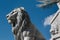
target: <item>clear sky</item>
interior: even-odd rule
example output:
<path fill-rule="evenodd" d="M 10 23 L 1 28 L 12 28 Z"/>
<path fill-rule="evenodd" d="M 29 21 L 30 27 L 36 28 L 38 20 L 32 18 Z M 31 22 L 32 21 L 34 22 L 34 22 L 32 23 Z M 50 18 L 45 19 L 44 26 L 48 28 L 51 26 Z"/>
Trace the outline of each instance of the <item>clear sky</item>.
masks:
<path fill-rule="evenodd" d="M 48 16 L 54 13 L 58 10 L 58 8 L 56 4 L 54 4 L 51 6 L 47 8 L 42 8 L 36 7 L 36 4 L 38 4 L 37 0 L 0 0 L 0 40 L 14 40 L 12 31 L 11 30 L 11 26 L 12 25 L 8 24 L 6 17 L 6 13 L 7 14 L 15 8 L 23 6 L 24 8 L 25 6 L 25 9 L 28 13 L 32 22 L 36 27 L 42 34 L 46 39 L 47 40 L 51 39 L 50 38 L 50 34 L 49 29 L 50 31 L 50 26 L 44 27 L 43 22 L 44 24 L 44 19 Z"/>

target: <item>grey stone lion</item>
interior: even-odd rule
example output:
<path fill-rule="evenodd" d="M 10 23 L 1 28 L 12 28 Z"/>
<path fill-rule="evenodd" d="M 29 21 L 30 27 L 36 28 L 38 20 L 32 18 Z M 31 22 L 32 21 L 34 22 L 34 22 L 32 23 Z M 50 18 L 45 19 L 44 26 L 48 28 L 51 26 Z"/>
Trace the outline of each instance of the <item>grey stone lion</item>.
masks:
<path fill-rule="evenodd" d="M 45 40 L 43 36 L 42 37 L 41 33 L 37 32 L 39 31 L 37 30 L 36 29 L 32 23 L 31 22 L 29 17 L 27 13 L 23 7 L 19 7 L 21 8 L 17 8 L 12 11 L 8 14 L 7 13 L 7 17 L 6 15 L 8 21 L 12 26 L 12 31 L 14 35 L 15 40 Z"/>

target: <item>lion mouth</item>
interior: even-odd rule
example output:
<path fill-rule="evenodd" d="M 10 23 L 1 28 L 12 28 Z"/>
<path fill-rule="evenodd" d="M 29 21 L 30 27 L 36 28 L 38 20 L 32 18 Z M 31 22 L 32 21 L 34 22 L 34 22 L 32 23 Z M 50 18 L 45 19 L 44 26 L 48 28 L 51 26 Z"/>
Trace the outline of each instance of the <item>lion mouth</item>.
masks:
<path fill-rule="evenodd" d="M 15 26 L 15 22 L 13 22 L 10 20 L 8 20 L 8 23 L 12 24 L 13 28 Z"/>

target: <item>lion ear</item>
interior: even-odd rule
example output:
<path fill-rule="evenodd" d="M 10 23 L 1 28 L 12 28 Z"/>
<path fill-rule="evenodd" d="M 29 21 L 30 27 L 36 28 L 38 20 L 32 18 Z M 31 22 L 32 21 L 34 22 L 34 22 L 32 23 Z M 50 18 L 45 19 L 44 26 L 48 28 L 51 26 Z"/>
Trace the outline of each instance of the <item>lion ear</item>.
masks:
<path fill-rule="evenodd" d="M 20 7 L 21 10 L 24 10 L 24 7 Z"/>

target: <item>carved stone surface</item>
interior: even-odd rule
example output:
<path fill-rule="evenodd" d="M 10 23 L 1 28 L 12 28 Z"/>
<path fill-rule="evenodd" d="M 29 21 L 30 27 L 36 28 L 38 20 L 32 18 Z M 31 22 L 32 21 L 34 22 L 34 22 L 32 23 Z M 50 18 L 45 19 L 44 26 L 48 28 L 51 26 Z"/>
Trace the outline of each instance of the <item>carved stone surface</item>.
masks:
<path fill-rule="evenodd" d="M 19 7 L 21 8 L 17 8 L 12 11 L 8 14 L 7 13 L 7 18 L 8 22 L 12 25 L 12 31 L 14 35 L 15 39 L 16 40 L 45 40 L 45 38 L 41 35 L 40 31 L 39 33 L 38 31 L 33 24 L 32 24 L 28 15 L 24 8 L 25 7 Z"/>
<path fill-rule="evenodd" d="M 57 5 L 59 8 L 58 10 L 54 16 L 51 21 L 51 30 L 50 28 L 51 35 L 51 39 L 49 40 L 60 40 L 60 2 L 58 3 L 57 4 Z"/>
<path fill-rule="evenodd" d="M 60 0 L 39 0 L 37 1 L 42 3 L 36 5 L 39 7 L 44 7 L 48 5 L 55 4 L 53 3 L 58 3 Z"/>

